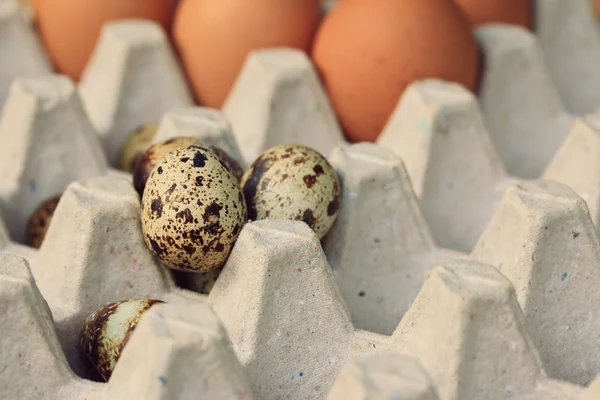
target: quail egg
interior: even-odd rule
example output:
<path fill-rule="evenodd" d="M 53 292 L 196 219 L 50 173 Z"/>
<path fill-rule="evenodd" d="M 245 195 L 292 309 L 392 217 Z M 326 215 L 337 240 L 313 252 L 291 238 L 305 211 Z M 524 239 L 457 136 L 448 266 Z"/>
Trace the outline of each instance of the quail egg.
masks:
<path fill-rule="evenodd" d="M 244 171 L 238 161 L 229 155 L 227 152 L 220 148 L 215 146 L 204 146 L 214 152 L 221 160 L 224 163 L 225 167 L 229 169 L 239 182 L 240 181 Z"/>
<path fill-rule="evenodd" d="M 212 151 L 222 160 L 225 165 L 234 175 L 239 182 L 243 172 L 239 163 L 225 151 L 215 146 L 205 146 L 200 139 L 190 136 L 179 136 L 151 146 L 140 156 L 135 165 L 133 173 L 133 180 L 136 191 L 142 196 L 146 182 L 150 174 L 156 165 L 165 155 L 174 150 L 192 145 L 199 145 Z"/>
<path fill-rule="evenodd" d="M 174 269 L 195 272 L 207 272 L 223 266 L 242 228 L 247 220 L 246 204 L 239 183 L 235 177 L 214 152 L 199 146 L 190 146 L 172 151 L 162 158 L 150 174 L 142 197 L 141 214 L 142 229 L 146 243 L 152 252 L 161 259 L 166 266 Z"/>
<path fill-rule="evenodd" d="M 148 299 L 132 299 L 108 304 L 98 309 L 87 318 L 82 328 L 80 336 L 80 345 L 83 353 L 104 380 L 108 381 L 119 358 L 132 333 L 135 329 L 142 315 L 156 303 L 164 303 L 160 300 Z"/>
<path fill-rule="evenodd" d="M 134 187 L 140 196 L 142 197 L 147 180 L 154 168 L 164 156 L 175 149 L 187 147 L 187 146 L 199 144 L 199 140 L 195 137 L 189 136 L 183 136 L 170 139 L 164 142 L 158 143 L 151 146 L 142 154 L 138 158 L 134 167 L 133 174 L 133 179 Z"/>
<path fill-rule="evenodd" d="M 124 143 L 123 143 L 120 156 L 120 168 L 127 172 L 132 172 L 135 165 L 135 162 L 138 156 L 148 148 L 158 129 L 158 123 L 153 122 L 140 126 L 134 130 Z"/>
<path fill-rule="evenodd" d="M 38 206 L 32 214 L 27 224 L 25 242 L 27 245 L 35 248 L 39 248 L 43 242 L 51 221 L 52 217 L 61 197 L 62 196 L 58 195 L 47 199 Z"/>
<path fill-rule="evenodd" d="M 247 204 L 248 216 L 250 220 L 274 218 L 301 220 L 308 224 L 317 234 L 322 239 L 333 224 L 337 216 L 340 204 L 340 184 L 336 172 L 325 158 L 316 151 L 308 147 L 299 145 L 280 145 L 265 151 L 248 169 L 242 178 L 241 183 Z"/>

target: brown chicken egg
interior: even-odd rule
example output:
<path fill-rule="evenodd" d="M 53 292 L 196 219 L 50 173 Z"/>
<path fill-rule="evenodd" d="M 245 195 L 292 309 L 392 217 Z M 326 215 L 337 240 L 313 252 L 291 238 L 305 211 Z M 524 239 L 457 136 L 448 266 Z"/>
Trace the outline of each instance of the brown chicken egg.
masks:
<path fill-rule="evenodd" d="M 459 83 L 471 90 L 475 90 L 478 80 L 479 59 L 478 48 L 472 33 L 472 29 L 465 16 L 454 2 L 446 0 L 340 0 L 324 19 L 316 36 L 312 56 L 321 76 L 335 111 L 348 139 L 355 142 L 375 140 L 382 130 L 407 86 L 417 80 L 433 78 Z"/>
<path fill-rule="evenodd" d="M 528 29 L 532 29 L 533 19 L 533 10 L 534 6 L 532 0 L 454 0 L 460 7 L 467 16 L 472 25 L 477 26 L 489 23 L 504 23 L 518 25 Z"/>
<path fill-rule="evenodd" d="M 600 20 L 600 0 L 592 0 L 592 5 L 594 13 L 597 19 Z"/>
<path fill-rule="evenodd" d="M 260 48 L 271 47 L 290 47 L 309 51 L 321 16 L 320 0 L 183 0 L 178 7 L 174 23 L 174 38 L 193 91 L 199 104 L 214 108 L 220 108 L 229 92 L 249 52 Z"/>
<path fill-rule="evenodd" d="M 34 5 L 38 25 L 41 37 L 51 59 L 58 71 L 68 75 L 77 82 L 94 48 L 102 27 L 106 22 L 121 19 L 149 19 L 158 22 L 169 32 L 175 8 L 176 0 L 35 0 Z"/>

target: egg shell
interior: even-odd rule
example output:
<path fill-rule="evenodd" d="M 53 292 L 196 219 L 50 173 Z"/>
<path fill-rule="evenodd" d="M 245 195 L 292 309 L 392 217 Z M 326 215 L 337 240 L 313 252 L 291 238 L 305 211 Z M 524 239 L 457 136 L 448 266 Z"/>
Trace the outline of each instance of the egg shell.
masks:
<path fill-rule="evenodd" d="M 35 0 L 34 6 L 38 25 L 41 37 L 47 51 L 53 63 L 59 72 L 66 74 L 74 80 L 78 81 L 94 49 L 102 27 L 106 22 L 123 19 L 147 19 L 155 21 L 163 26 L 166 31 L 170 30 L 175 8 L 175 0 L 62 0 Z"/>
<path fill-rule="evenodd" d="M 51 221 L 52 217 L 61 197 L 60 195 L 49 198 L 41 203 L 33 212 L 27 224 L 26 231 L 25 241 L 27 245 L 35 248 L 39 248 L 43 242 Z"/>
<path fill-rule="evenodd" d="M 214 146 L 205 146 L 212 151 L 223 161 L 226 166 L 230 171 L 235 176 L 238 181 L 240 181 L 243 175 L 244 171 L 238 161 L 235 159 L 228 153 L 224 150 L 218 147 Z"/>
<path fill-rule="evenodd" d="M 321 17 L 320 0 L 220 0 L 182 0 L 176 12 L 173 36 L 197 102 L 202 105 L 213 108 L 220 108 L 224 102 L 249 53 L 254 50 L 271 47 L 287 47 L 299 49 L 309 52 Z"/>
<path fill-rule="evenodd" d="M 532 0 L 454 0 L 466 15 L 472 25 L 477 26 L 489 23 L 506 23 L 520 26 L 527 29 L 531 29 L 533 22 L 533 5 Z"/>
<path fill-rule="evenodd" d="M 142 196 L 149 176 L 157 164 L 170 152 L 177 149 L 199 144 L 199 139 L 191 136 L 182 136 L 178 137 L 172 138 L 164 142 L 158 143 L 151 146 L 142 154 L 139 157 L 136 161 L 133 172 L 133 179 L 134 187 L 140 196 Z"/>
<path fill-rule="evenodd" d="M 247 203 L 249 220 L 272 219 L 282 219 L 301 220 L 308 224 L 317 234 L 319 238 L 323 238 L 335 221 L 339 210 L 340 202 L 340 185 L 337 174 L 333 168 L 323 156 L 316 151 L 308 147 L 299 145 L 280 145 L 267 150 L 249 167 L 242 178 L 241 183 Z"/>
<path fill-rule="evenodd" d="M 108 381 L 123 350 L 143 314 L 155 304 L 164 302 L 159 300 L 149 299 L 133 299 L 111 303 L 100 308 L 86 318 L 82 328 L 80 338 L 80 345 L 84 354 L 104 380 Z"/>
<path fill-rule="evenodd" d="M 223 161 L 225 165 L 234 175 L 239 182 L 244 172 L 239 163 L 225 151 L 218 147 L 214 146 L 203 146 L 202 140 L 191 136 L 179 136 L 157 144 L 150 146 L 136 158 L 136 162 L 133 169 L 133 178 L 134 186 L 139 195 L 142 196 L 148 178 L 151 172 L 164 156 L 175 149 L 196 145 L 202 146 L 212 151 Z"/>
<path fill-rule="evenodd" d="M 474 91 L 478 82 L 479 56 L 477 44 L 473 36 L 471 26 L 465 16 L 454 2 L 446 0 L 342 0 L 335 5 L 324 19 L 316 35 L 312 56 L 322 78 L 335 112 L 348 139 L 355 142 L 375 140 L 381 132 L 407 86 L 418 80 L 433 78 L 459 83 Z"/>
<path fill-rule="evenodd" d="M 123 144 L 120 157 L 120 168 L 125 171 L 132 172 L 134 168 L 137 157 L 147 149 L 155 135 L 158 129 L 158 123 L 154 122 L 140 126 L 132 132 Z"/>
<path fill-rule="evenodd" d="M 594 14 L 599 21 L 600 19 L 600 0 L 592 0 L 592 6 L 594 13 Z"/>
<path fill-rule="evenodd" d="M 206 272 L 222 267 L 226 261 L 242 228 L 247 221 L 246 203 L 238 181 L 219 157 L 208 149 L 197 146 L 191 146 L 174 150 L 166 155 L 154 169 L 147 182 L 142 199 L 142 229 L 146 243 L 152 252 L 161 259 L 166 266 L 174 269 L 195 272 Z"/>

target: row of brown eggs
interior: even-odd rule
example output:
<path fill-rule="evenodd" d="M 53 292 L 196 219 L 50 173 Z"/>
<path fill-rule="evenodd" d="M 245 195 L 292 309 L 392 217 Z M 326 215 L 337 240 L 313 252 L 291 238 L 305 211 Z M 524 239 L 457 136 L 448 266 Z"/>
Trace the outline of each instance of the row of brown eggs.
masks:
<path fill-rule="evenodd" d="M 93 50 L 103 24 L 112 19 L 143 18 L 157 21 L 172 37 L 198 104 L 213 108 L 221 108 L 250 51 L 267 47 L 289 47 L 303 50 L 310 54 L 320 73 L 341 125 L 350 141 L 372 141 L 377 137 L 406 86 L 417 79 L 436 78 L 457 82 L 472 90 L 476 90 L 480 66 L 477 46 L 471 31 L 471 26 L 489 22 L 505 22 L 531 28 L 533 24 L 532 0 L 338 0 L 326 17 L 322 15 L 320 0 L 139 0 L 34 0 L 38 26 L 42 39 L 57 70 L 78 80 Z"/>

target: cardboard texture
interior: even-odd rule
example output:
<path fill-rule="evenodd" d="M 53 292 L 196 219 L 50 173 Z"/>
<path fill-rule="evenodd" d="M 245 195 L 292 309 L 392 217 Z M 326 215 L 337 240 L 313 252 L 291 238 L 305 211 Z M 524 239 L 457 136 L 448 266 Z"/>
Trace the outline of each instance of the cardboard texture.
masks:
<path fill-rule="evenodd" d="M 106 24 L 102 31 L 95 50 L 82 75 L 79 85 L 79 89 L 86 112 L 97 131 L 111 164 L 115 166 L 121 146 L 129 134 L 142 124 L 159 121 L 165 112 L 194 104 L 184 77 L 167 38 L 159 24 L 153 22 L 138 20 L 130 20 Z"/>
<path fill-rule="evenodd" d="M 326 156 L 335 147 L 346 143 L 314 67 L 307 56 L 301 51 L 289 49 L 269 49 L 252 52 L 248 57 L 222 109 L 225 116 L 230 122 L 244 158 L 249 165 L 266 149 L 281 144 L 294 143 L 308 145 Z"/>
<path fill-rule="evenodd" d="M 53 69 L 38 37 L 30 27 L 28 22 L 21 11 L 19 4 L 15 1 L 1 0 L 0 5 L 0 52 L 4 61 L 0 70 L 0 109 L 2 108 L 7 97 L 9 88 L 13 79 L 19 77 L 36 77 L 50 74 Z"/>
<path fill-rule="evenodd" d="M 107 172 L 107 164 L 95 131 L 86 117 L 74 84 L 65 76 L 53 75 L 48 77 L 30 78 L 17 78 L 12 83 L 7 100 L 0 117 L 0 139 L 4 143 L 0 148 L 0 200 L 5 218 L 12 238 L 18 241 L 23 241 L 27 219 L 39 204 L 48 198 L 62 193 L 68 184 L 75 180 L 101 175 Z"/>
<path fill-rule="evenodd" d="M 165 34 L 153 22 L 123 21 L 107 24 L 78 88 L 66 77 L 52 74 L 35 32 L 12 0 L 0 1 L 0 54 L 18 63 L 0 64 L 0 104 L 6 98 L 0 117 L 0 393 L 0 399 L 119 399 L 468 400 L 472 399 L 593 400 L 600 398 L 598 332 L 600 300 L 600 245 L 596 226 L 600 213 L 598 116 L 572 114 L 596 110 L 595 71 L 574 65 L 600 53 L 577 43 L 592 28 L 590 8 L 581 1 L 538 1 L 538 36 L 514 27 L 491 25 L 475 30 L 487 63 L 479 98 L 457 85 L 434 80 L 417 82 L 407 89 L 377 143 L 346 143 L 312 64 L 304 53 L 288 49 L 267 49 L 251 53 L 222 111 L 193 106 L 189 91 Z M 128 174 L 111 168 L 126 137 L 137 125 L 160 120 L 154 143 L 189 134 L 226 151 L 246 168 L 264 149 L 280 143 L 304 143 L 324 153 L 337 172 L 343 189 L 338 220 L 322 242 L 304 222 L 281 220 L 251 221 L 244 227 L 224 268 L 211 274 L 174 274 L 152 256 L 141 235 L 139 198 Z M 141 317 L 108 383 L 98 383 L 79 349 L 79 331 L 87 315 L 109 302 L 142 297 L 164 300 Z M 25 224 L 34 208 L 49 196 L 64 193 L 39 251 L 22 244 Z"/>
<path fill-rule="evenodd" d="M 226 152 L 238 162 L 242 168 L 246 169 L 246 164 L 241 154 L 229 123 L 220 111 L 213 109 L 202 107 L 190 107 L 178 109 L 165 113 L 154 138 L 152 144 L 160 143 L 181 135 L 198 137 L 205 146 L 215 146 L 220 148 Z"/>
<path fill-rule="evenodd" d="M 536 0 L 536 32 L 548 63 L 549 70 L 568 110 L 573 113 L 580 114 L 595 113 L 600 107 L 600 71 L 595 67 L 600 61 L 600 40 L 597 23 L 589 0 L 571 0 L 566 2 L 561 0 Z"/>

